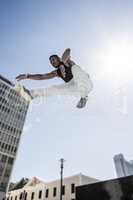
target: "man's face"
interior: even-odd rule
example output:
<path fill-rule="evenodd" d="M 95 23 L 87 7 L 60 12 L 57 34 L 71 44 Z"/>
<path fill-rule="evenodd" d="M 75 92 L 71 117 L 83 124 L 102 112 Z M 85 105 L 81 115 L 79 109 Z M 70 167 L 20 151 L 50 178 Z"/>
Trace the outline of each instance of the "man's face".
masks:
<path fill-rule="evenodd" d="M 51 57 L 50 59 L 50 63 L 51 63 L 53 67 L 57 68 L 59 66 L 60 62 L 60 58 L 55 57 Z"/>

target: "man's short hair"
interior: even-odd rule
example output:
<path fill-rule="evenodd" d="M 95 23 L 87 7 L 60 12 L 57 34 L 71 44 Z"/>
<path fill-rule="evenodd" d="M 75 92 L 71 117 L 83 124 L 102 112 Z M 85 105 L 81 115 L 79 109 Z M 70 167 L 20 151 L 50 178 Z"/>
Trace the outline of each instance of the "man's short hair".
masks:
<path fill-rule="evenodd" d="M 58 55 L 54 54 L 53 56 L 52 54 L 49 58 L 50 61 L 52 59 L 50 58 L 55 58 L 60 59 Z"/>

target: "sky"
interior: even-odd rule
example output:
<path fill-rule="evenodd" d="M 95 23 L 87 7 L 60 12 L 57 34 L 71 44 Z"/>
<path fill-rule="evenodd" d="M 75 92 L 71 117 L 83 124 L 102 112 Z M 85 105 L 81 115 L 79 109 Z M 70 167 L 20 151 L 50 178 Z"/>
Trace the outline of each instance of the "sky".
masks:
<path fill-rule="evenodd" d="M 24 73 L 45 73 L 53 70 L 48 58 L 52 54 L 62 54 L 65 48 L 71 48 L 71 55 L 74 61 L 89 73 L 94 85 L 94 90 L 90 93 L 88 103 L 85 109 L 79 110 L 75 107 L 79 99 L 71 97 L 54 97 L 48 98 L 43 102 L 39 99 L 34 100 L 31 104 L 27 116 L 26 121 L 11 180 L 17 181 L 24 177 L 31 177 L 36 176 L 46 181 L 57 179 L 60 177 L 60 158 L 65 158 L 64 169 L 64 176 L 69 176 L 80 173 L 102 180 L 115 178 L 116 176 L 113 158 L 115 154 L 123 153 L 127 160 L 133 160 L 132 142 L 133 138 L 132 127 L 132 118 L 133 102 L 132 91 L 133 81 L 132 77 L 133 67 L 133 60 L 132 56 L 133 48 L 133 30 L 132 26 L 133 16 L 133 0 L 76 0 L 72 1 L 50 0 L 0 0 L 0 66 L 1 74 L 16 83 L 15 77 L 19 74 Z M 46 87 L 53 84 L 61 84 L 63 81 L 55 79 L 47 81 L 35 81 L 25 80 L 20 83 L 24 85 L 28 88 Z"/>

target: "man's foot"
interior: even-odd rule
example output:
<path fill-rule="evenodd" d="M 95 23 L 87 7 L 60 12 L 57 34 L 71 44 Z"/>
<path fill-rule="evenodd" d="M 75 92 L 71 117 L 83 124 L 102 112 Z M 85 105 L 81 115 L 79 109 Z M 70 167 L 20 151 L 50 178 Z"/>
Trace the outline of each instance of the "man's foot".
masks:
<path fill-rule="evenodd" d="M 89 97 L 85 97 L 83 98 L 82 96 L 79 102 L 78 101 L 77 108 L 81 109 L 79 108 L 84 108 L 87 102 L 88 98 Z"/>
<path fill-rule="evenodd" d="M 21 85 L 17 85 L 15 88 L 15 89 L 25 100 L 30 101 L 34 98 L 32 96 L 30 92 L 30 91 L 23 86 Z"/>

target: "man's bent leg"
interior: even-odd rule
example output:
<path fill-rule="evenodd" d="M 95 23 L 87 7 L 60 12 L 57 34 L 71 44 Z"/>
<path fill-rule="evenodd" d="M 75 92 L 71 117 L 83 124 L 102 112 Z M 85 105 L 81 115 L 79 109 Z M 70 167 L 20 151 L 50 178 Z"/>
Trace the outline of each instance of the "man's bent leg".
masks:
<path fill-rule="evenodd" d="M 88 99 L 88 94 L 92 91 L 93 87 L 92 81 L 90 79 L 88 74 L 82 70 L 79 66 L 75 65 L 72 68 L 73 78 L 74 76 L 74 81 L 77 86 L 77 89 L 81 97 L 81 98 L 77 105 L 78 108 L 83 108 L 85 106 Z"/>
<path fill-rule="evenodd" d="M 74 76 L 74 81 L 77 86 L 78 91 L 81 96 L 81 97 L 85 98 L 84 97 L 88 96 L 88 94 L 92 91 L 93 87 L 93 84 L 88 74 L 79 67 L 80 66 L 74 65 L 72 68 L 73 78 Z"/>

